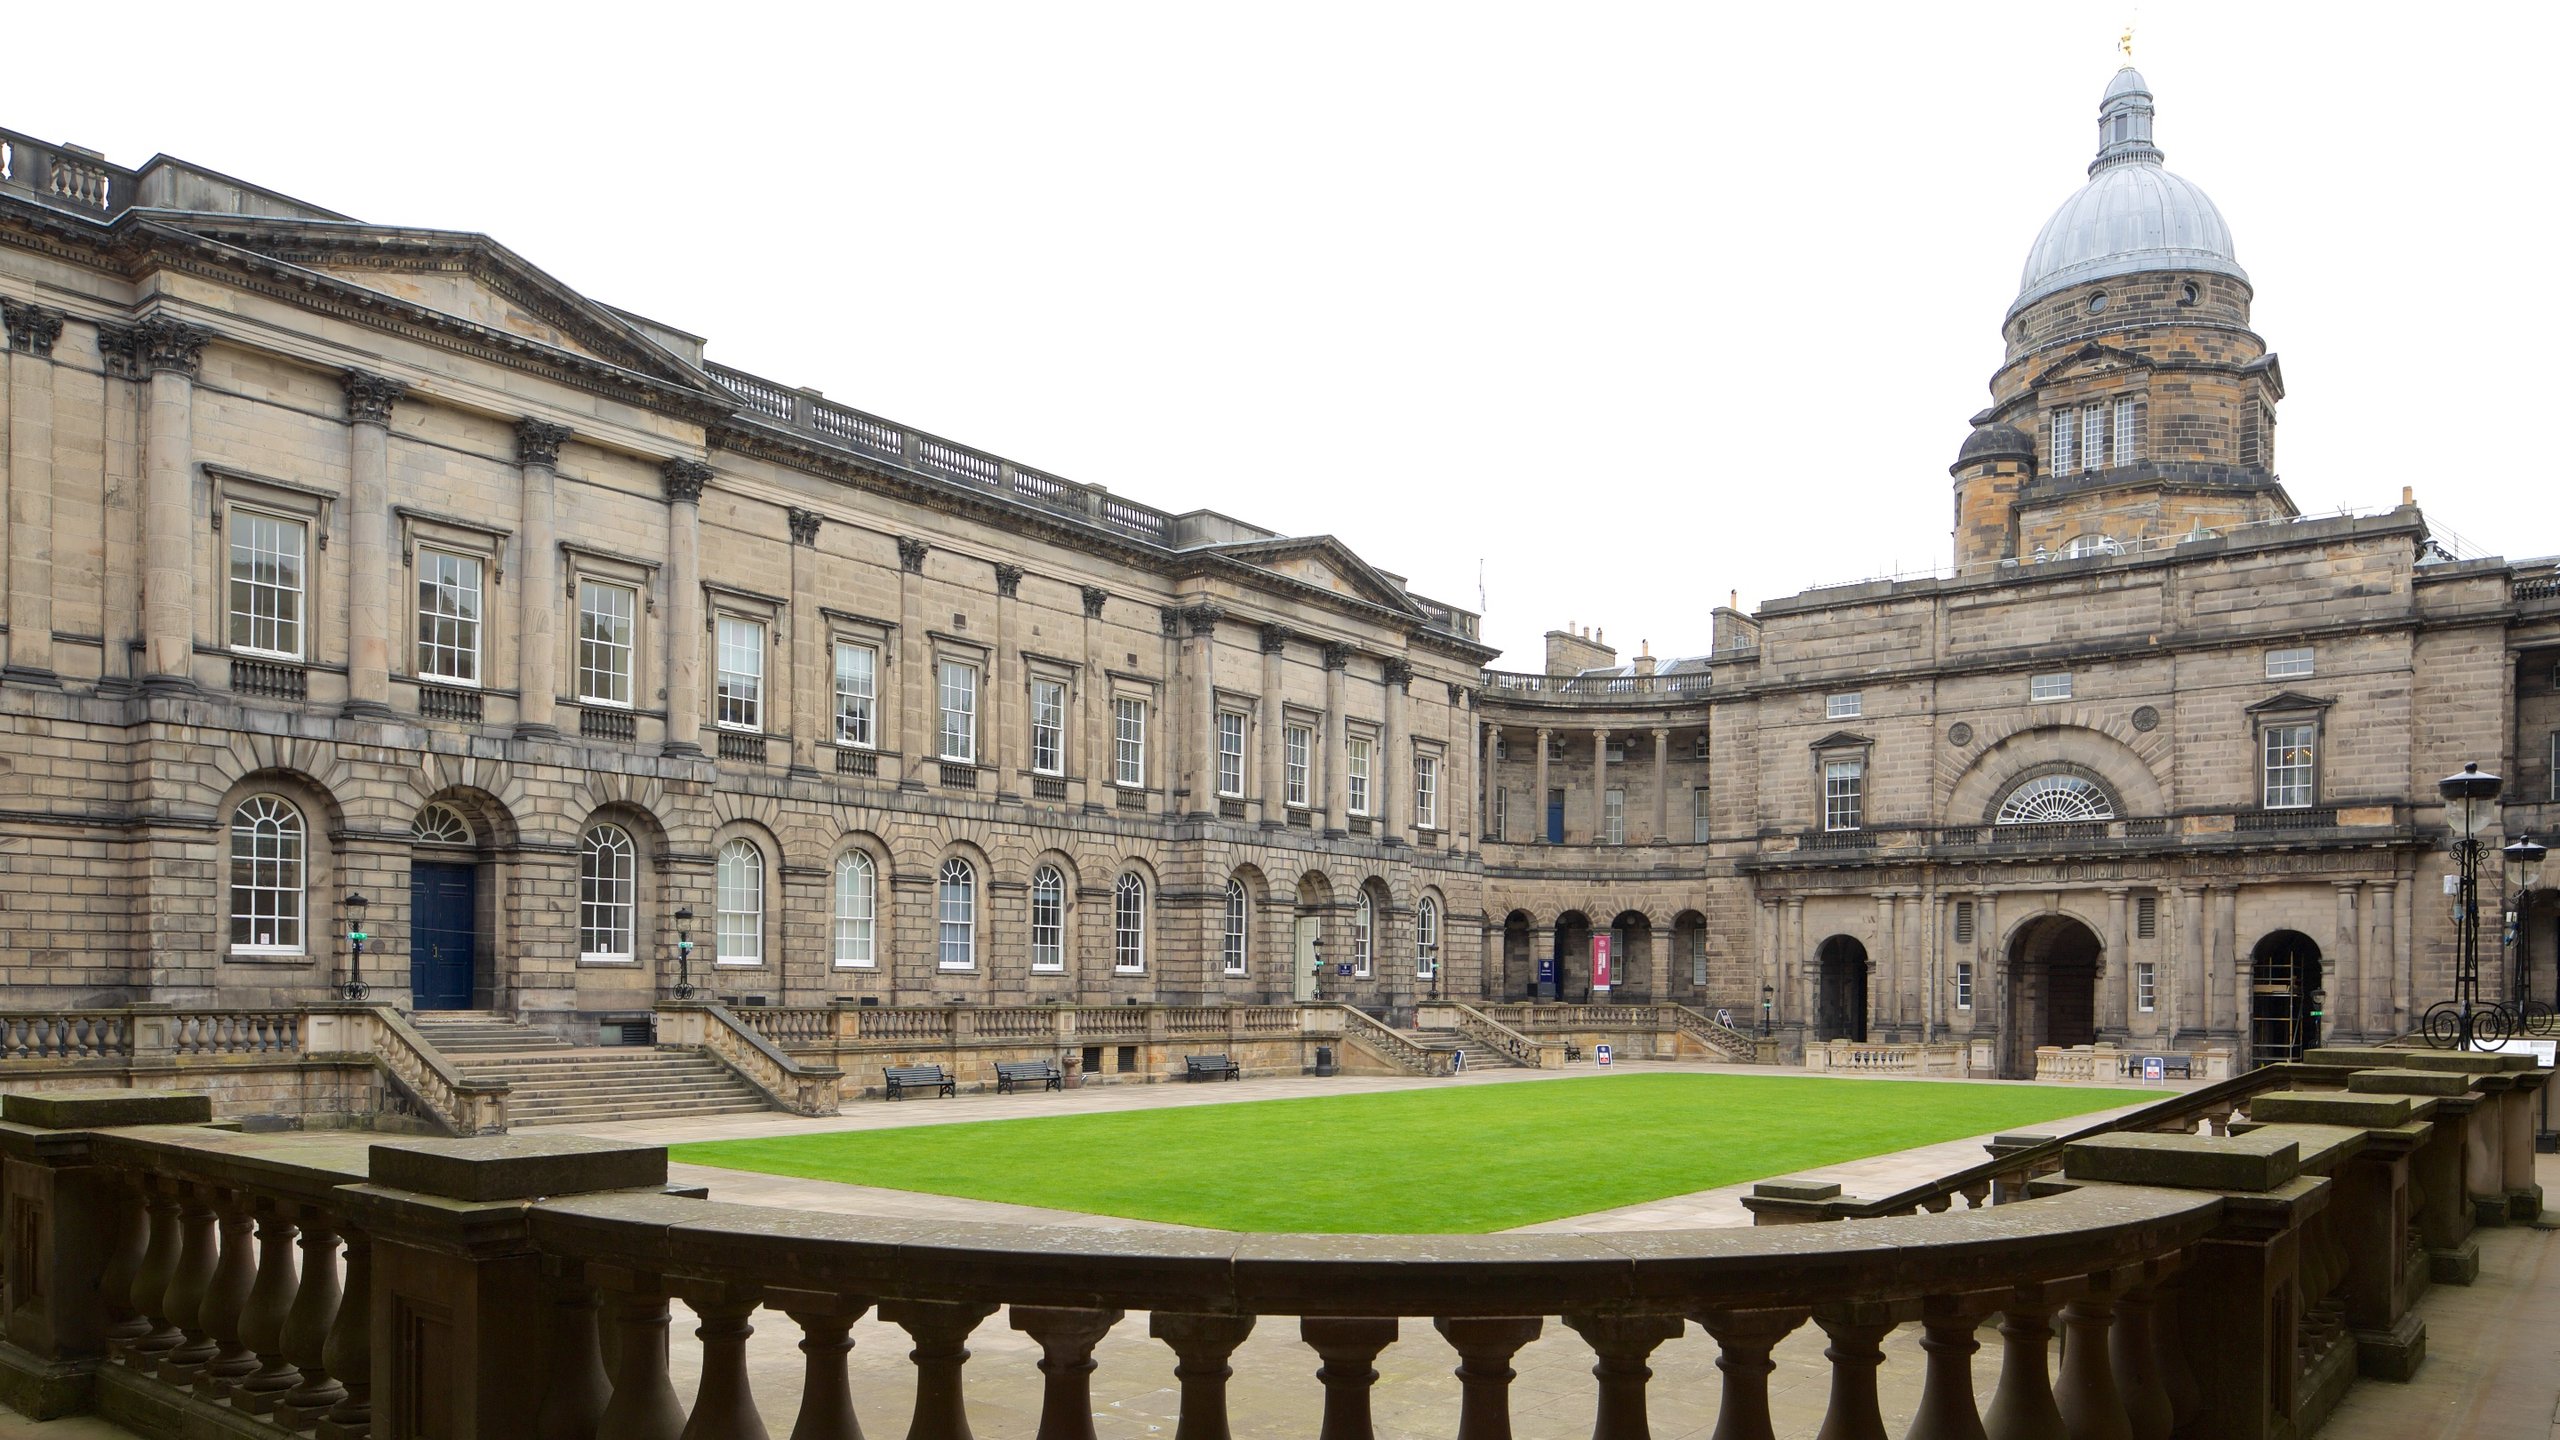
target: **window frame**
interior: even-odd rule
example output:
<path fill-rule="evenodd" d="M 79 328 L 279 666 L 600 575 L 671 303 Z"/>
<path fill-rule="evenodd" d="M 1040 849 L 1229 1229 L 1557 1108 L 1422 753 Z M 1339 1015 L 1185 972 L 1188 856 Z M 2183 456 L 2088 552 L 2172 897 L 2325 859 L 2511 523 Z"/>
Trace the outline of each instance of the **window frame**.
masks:
<path fill-rule="evenodd" d="M 981 704 L 985 674 L 983 662 L 975 658 L 939 652 L 935 658 L 934 683 L 935 723 L 934 737 L 935 757 L 940 762 L 974 766 L 980 763 L 980 721 L 984 710 Z M 966 676 L 966 686 L 954 687 L 955 676 Z M 953 707 L 955 694 L 966 703 L 961 707 Z M 954 750 L 955 737 L 965 742 L 962 748 Z"/>
<path fill-rule="evenodd" d="M 1313 726 L 1301 724 L 1284 725 L 1284 805 L 1289 809 L 1311 809 L 1312 785 Z"/>
<path fill-rule="evenodd" d="M 2078 474 L 2078 406 L 2066 404 L 2056 406 L 2050 413 L 2048 452 L 2052 473 L 2057 476 Z"/>
<path fill-rule="evenodd" d="M 582 831 L 579 847 L 579 964 L 637 964 L 638 958 L 639 846 L 629 827 L 611 820 L 594 820 Z M 604 874 L 589 862 L 607 853 L 619 854 L 621 875 Z M 590 939 L 600 934 L 626 942 L 621 950 L 589 948 Z M 608 833 L 619 840 L 618 850 L 609 852 L 596 845 L 597 838 Z M 611 916 L 618 911 L 623 925 L 616 936 Z M 617 887 L 623 896 L 616 900 L 604 887 Z M 601 927 L 592 918 L 601 913 L 608 917 Z"/>
<path fill-rule="evenodd" d="M 1438 808 L 1438 782 L 1439 756 L 1435 751 L 1417 750 L 1412 760 L 1414 791 L 1413 825 L 1418 830 L 1435 831 L 1439 829 Z"/>
<path fill-rule="evenodd" d="M 1615 846 L 1626 844 L 1625 786 L 1607 786 L 1603 791 L 1602 822 L 1602 843 Z"/>
<path fill-rule="evenodd" d="M 642 617 L 646 612 L 646 591 L 643 585 L 607 576 L 580 573 L 570 577 L 569 589 L 576 627 L 571 646 L 572 691 L 579 706 L 635 710 L 640 692 L 640 650 L 643 630 Z M 617 648 L 612 640 L 596 641 L 589 639 L 586 623 L 589 612 L 587 600 L 589 590 L 617 592 L 629 600 L 629 609 L 621 616 L 626 639 L 619 647 L 625 667 L 621 677 L 625 694 L 619 698 L 589 693 L 588 679 L 598 672 L 588 664 L 591 645 L 608 651 Z"/>
<path fill-rule="evenodd" d="M 1133 870 L 1123 870 L 1113 883 L 1113 974 L 1120 976 L 1141 976 L 1147 973 L 1148 886 L 1143 876 Z"/>
<path fill-rule="evenodd" d="M 838 970 L 873 970 L 878 969 L 879 863 L 866 849 L 854 845 L 838 855 L 830 880 L 830 968 Z M 848 877 L 860 875 L 858 891 L 848 890 Z"/>
<path fill-rule="evenodd" d="M 978 887 L 977 866 L 964 856 L 947 856 L 937 868 L 935 885 L 936 963 L 937 972 L 972 972 L 978 968 L 976 958 Z M 955 885 L 958 902 L 955 914 Z"/>
<path fill-rule="evenodd" d="M 1371 978 L 1373 974 L 1377 921 L 1375 900 L 1364 886 L 1357 894 L 1353 923 L 1354 978 Z"/>
<path fill-rule="evenodd" d="M 1035 868 L 1029 893 L 1029 970 L 1036 974 L 1064 973 L 1066 967 L 1066 935 L 1067 887 L 1063 871 L 1056 864 L 1044 863 Z M 1053 912 L 1045 918 L 1043 914 L 1044 904 Z"/>
<path fill-rule="evenodd" d="M 1954 966 L 1954 985 L 1953 1008 L 1959 1011 L 1970 1012 L 1974 1009 L 1975 963 L 1968 959 L 1959 959 Z"/>
<path fill-rule="evenodd" d="M 1113 787 L 1141 790 L 1146 789 L 1147 733 L 1151 704 L 1147 697 L 1126 693 L 1113 695 L 1112 702 L 1113 743 Z"/>
<path fill-rule="evenodd" d="M 1440 913 L 1438 901 L 1430 895 L 1425 895 L 1418 900 L 1415 911 L 1414 944 L 1417 980 L 1432 980 L 1436 978 L 1439 962 Z"/>
<path fill-rule="evenodd" d="M 1863 691 L 1849 691 L 1826 694 L 1824 701 L 1824 719 L 1829 720 L 1854 719 L 1863 717 Z"/>
<path fill-rule="evenodd" d="M 879 748 L 880 683 L 885 649 L 876 640 L 837 633 L 830 637 L 830 682 L 833 742 L 836 747 L 877 752 Z M 848 677 L 846 660 L 856 656 L 868 656 L 868 676 Z M 867 692 L 848 688 L 848 680 L 867 681 Z"/>
<path fill-rule="evenodd" d="M 1364 733 L 1348 732 L 1345 738 L 1345 773 L 1346 810 L 1348 815 L 1366 817 L 1372 816 L 1375 742 L 1374 738 Z"/>
<path fill-rule="evenodd" d="M 1062 778 L 1066 771 L 1069 685 L 1063 678 L 1034 674 L 1028 680 L 1027 704 L 1029 719 L 1031 774 Z M 1043 692 L 1054 692 L 1055 712 L 1043 720 Z"/>
<path fill-rule="evenodd" d="M 2134 961 L 2136 1013 L 2157 1013 L 2157 977 L 2156 962 L 2145 960 Z"/>
<path fill-rule="evenodd" d="M 1848 833 L 1864 830 L 1866 757 L 1862 754 L 1831 754 L 1822 757 L 1818 773 L 1821 784 L 1821 812 L 1824 833 Z M 1838 782 L 1844 779 L 1850 782 L 1845 788 Z"/>
<path fill-rule="evenodd" d="M 312 621 L 318 610 L 313 594 L 316 529 L 308 517 L 282 509 L 236 503 L 230 504 L 225 543 L 225 634 L 228 653 L 301 664 L 310 662 Z M 263 582 L 241 578 L 239 570 L 244 525 L 272 525 L 291 530 L 299 539 L 295 560 L 300 578 L 290 591 L 295 598 L 298 614 L 289 622 L 277 616 L 264 617 L 278 632 L 289 623 L 294 631 L 294 646 L 288 650 L 237 640 L 243 618 L 248 620 L 253 638 L 261 619 L 253 608 L 245 613 L 240 607 L 241 586 L 247 585 L 254 596 Z M 271 593 L 286 593 L 281 585 L 265 584 Z"/>
<path fill-rule="evenodd" d="M 442 543 L 416 545 L 410 565 L 411 587 L 417 601 L 411 608 L 411 674 L 418 681 L 460 688 L 481 688 L 488 665 L 489 611 L 487 597 L 491 569 L 482 553 Z M 476 612 L 469 616 L 430 615 L 426 604 L 428 580 L 425 573 L 429 563 L 441 560 L 469 567 L 469 593 Z M 426 663 L 431 648 L 467 655 L 470 674 L 462 675 L 430 670 Z M 440 625 L 467 626 L 470 638 L 467 650 L 428 638 L 431 620 Z M 448 588 L 438 583 L 438 596 L 442 596 Z"/>
<path fill-rule="evenodd" d="M 304 959 L 310 956 L 311 825 L 301 805 L 282 793 L 262 790 L 242 796 L 229 809 L 225 858 L 232 877 L 225 881 L 229 956 L 250 959 Z M 271 823 L 278 841 L 291 840 L 290 856 L 280 842 L 272 854 L 259 854 L 260 827 Z M 276 926 L 267 940 L 238 940 L 245 922 L 252 937 L 261 922 Z M 276 897 L 276 903 L 262 911 L 253 900 L 246 912 L 241 906 L 243 895 Z M 241 817 L 258 804 L 268 808 L 244 827 Z M 244 885 L 236 878 L 243 863 L 248 864 L 252 882 Z M 274 883 L 257 883 L 264 867 L 274 867 Z M 241 851 L 245 831 L 252 848 L 245 858 Z M 275 940 L 290 925 L 293 939 Z"/>
<path fill-rule="evenodd" d="M 1691 844 L 1711 844 L 1712 831 L 1711 786 L 1693 785 L 1693 830 Z"/>
<path fill-rule="evenodd" d="M 751 969 L 763 966 L 766 950 L 764 929 L 769 897 L 766 892 L 767 867 L 761 846 L 746 836 L 734 836 L 720 844 L 715 860 L 713 964 L 723 968 Z M 743 888 L 732 878 L 732 861 L 742 858 L 754 868 L 745 878 L 753 883 Z M 743 896 L 755 902 L 752 910 L 734 908 L 732 901 Z M 753 950 L 732 949 L 733 941 L 752 938 Z M 733 916 L 752 920 L 751 926 L 733 925 Z"/>
<path fill-rule="evenodd" d="M 2320 719 L 2296 713 L 2265 717 L 2259 722 L 2257 751 L 2260 809 L 2269 811 L 2313 809 L 2319 804 Z M 2298 764 L 2288 763 L 2281 768 L 2288 776 L 2299 773 L 2299 798 L 2277 799 L 2278 767 L 2275 754 L 2280 735 L 2288 735 L 2299 731 L 2302 738 L 2299 748 L 2308 752 Z M 2287 796 L 2293 795 L 2296 786 L 2288 781 Z"/>
<path fill-rule="evenodd" d="M 2029 703 L 2057 703 L 2075 698 L 2073 672 L 2067 670 L 2030 673 Z"/>
<path fill-rule="evenodd" d="M 1217 793 L 1220 798 L 1243 798 L 1246 792 L 1246 762 L 1249 721 L 1245 711 L 1229 708 L 1219 708 L 1216 717 L 1218 729 Z"/>
<path fill-rule="evenodd" d="M 714 659 L 712 692 L 715 729 L 737 733 L 764 734 L 766 684 L 770 667 L 772 627 L 766 618 L 718 608 L 712 618 Z M 755 670 L 751 673 L 731 669 L 732 657 L 743 653 L 732 643 L 732 626 L 753 632 Z M 751 682 L 752 689 L 741 700 L 731 686 L 732 676 Z"/>
<path fill-rule="evenodd" d="M 2314 678 L 2316 666 L 2316 647 L 2308 645 L 2271 648 L 2264 653 L 2264 678 L 2271 680 Z"/>
<path fill-rule="evenodd" d="M 1249 973 L 1249 954 L 1251 919 L 1251 896 L 1240 877 L 1230 876 L 1225 887 L 1220 942 L 1222 973 L 1228 977 L 1243 977 Z"/>

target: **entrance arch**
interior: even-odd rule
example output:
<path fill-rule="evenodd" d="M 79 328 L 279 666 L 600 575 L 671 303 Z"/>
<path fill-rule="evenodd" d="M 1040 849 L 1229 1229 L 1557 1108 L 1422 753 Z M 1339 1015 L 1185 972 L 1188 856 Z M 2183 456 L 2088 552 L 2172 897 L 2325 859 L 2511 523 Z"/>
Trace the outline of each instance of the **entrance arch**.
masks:
<path fill-rule="evenodd" d="M 2092 1044 L 2096 1038 L 2095 1007 L 2097 978 L 2103 945 L 2096 933 L 2076 917 L 2056 912 L 2035 916 L 2020 926 L 2011 939 L 2007 964 L 2008 998 L 2003 1073 L 2013 1078 L 2033 1078 L 2036 1049 L 2041 1046 L 2072 1047 Z"/>
<path fill-rule="evenodd" d="M 497 885 L 484 883 L 496 847 L 505 843 L 504 812 L 478 792 L 447 790 L 420 807 L 412 817 L 408 910 L 411 1008 L 419 1011 L 494 1008 L 499 1002 L 499 977 L 493 973 Z"/>
<path fill-rule="evenodd" d="M 1591 922 L 1582 911 L 1572 910 L 1558 915 L 1554 928 L 1554 952 L 1557 998 L 1568 1003 L 1586 1003 L 1590 998 L 1590 958 Z"/>
<path fill-rule="evenodd" d="M 1497 999 L 1537 999 L 1535 958 L 1532 952 L 1534 925 L 1527 911 L 1515 910 L 1508 913 L 1503 921 L 1501 986 Z"/>
<path fill-rule="evenodd" d="M 1822 942 L 1817 951 L 1816 1039 L 1820 1040 L 1845 1039 L 1863 1043 L 1867 1039 L 1868 1015 L 1867 1000 L 1869 961 L 1863 942 L 1849 935 L 1833 935 Z"/>
<path fill-rule="evenodd" d="M 2323 987 L 2321 952 L 2315 941 L 2298 931 L 2278 930 L 2263 936 L 2252 950 L 2250 1062 L 2253 1066 L 2294 1060 L 2321 1043 L 2321 1021 L 2312 998 Z"/>
<path fill-rule="evenodd" d="M 1613 978 L 1612 998 L 1629 1003 L 1650 1003 L 1655 997 L 1654 941 L 1651 918 L 1642 912 L 1630 910 L 1619 914 L 1613 922 L 1612 962 Z"/>

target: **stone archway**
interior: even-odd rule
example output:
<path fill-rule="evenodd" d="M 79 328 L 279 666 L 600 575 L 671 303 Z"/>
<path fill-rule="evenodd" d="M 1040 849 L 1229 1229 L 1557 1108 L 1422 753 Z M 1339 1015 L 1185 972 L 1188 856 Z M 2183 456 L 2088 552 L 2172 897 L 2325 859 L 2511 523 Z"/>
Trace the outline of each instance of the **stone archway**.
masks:
<path fill-rule="evenodd" d="M 2011 1078 L 2034 1078 L 2037 1049 L 2042 1046 L 2070 1047 L 2093 1044 L 2096 1037 L 2096 989 L 2103 947 L 2097 934 L 2087 924 L 2068 914 L 2050 912 L 2031 917 L 2012 935 L 2007 958 L 2002 1074 Z"/>
<path fill-rule="evenodd" d="M 1654 953 L 1655 943 L 1651 918 L 1643 912 L 1631 910 L 1620 913 L 1613 922 L 1613 978 L 1612 999 L 1627 1003 L 1651 1003 L 1657 992 L 1657 976 Z"/>
<path fill-rule="evenodd" d="M 1589 1000 L 1591 923 L 1587 915 L 1578 910 L 1569 910 L 1556 917 L 1553 935 L 1557 998 L 1571 1004 Z"/>
<path fill-rule="evenodd" d="M 2322 1017 L 2314 998 L 2323 988 L 2322 952 L 2314 940 L 2298 931 L 2276 930 L 2262 937 L 2251 952 L 2251 1001 L 2247 1063 L 2254 1066 L 2299 1059 L 2305 1051 L 2321 1044 Z"/>
<path fill-rule="evenodd" d="M 1849 935 L 1835 934 L 1822 942 L 1816 953 L 1817 972 L 1815 1038 L 1821 1042 L 1840 1038 L 1864 1043 L 1867 1036 L 1868 1017 L 1867 994 L 1870 963 L 1864 943 Z"/>
<path fill-rule="evenodd" d="M 1515 910 L 1508 913 L 1503 922 L 1501 979 L 1498 1000 L 1536 999 L 1536 958 L 1533 953 L 1534 929 L 1532 919 L 1526 911 Z"/>

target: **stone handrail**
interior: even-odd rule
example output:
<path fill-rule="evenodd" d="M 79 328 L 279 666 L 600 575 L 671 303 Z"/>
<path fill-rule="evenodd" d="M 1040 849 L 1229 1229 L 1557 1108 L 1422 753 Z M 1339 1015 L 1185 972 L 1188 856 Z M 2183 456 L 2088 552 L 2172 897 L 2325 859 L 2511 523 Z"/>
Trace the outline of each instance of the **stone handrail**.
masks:
<path fill-rule="evenodd" d="M 509 1086 L 505 1081 L 478 1081 L 467 1078 L 387 1004 L 352 1004 L 304 1011 L 305 1051 L 347 1050 L 370 1054 L 383 1072 L 429 1119 L 452 1134 L 463 1136 L 499 1134 L 506 1130 Z"/>
<path fill-rule="evenodd" d="M 700 1048 L 789 1112 L 806 1116 L 834 1115 L 838 1112 L 842 1071 L 833 1066 L 806 1064 L 788 1055 L 721 1004 L 696 1001 L 660 1001 L 657 1006 L 659 1044 Z"/>
<path fill-rule="evenodd" d="M 0 1012 L 0 1061 L 150 1060 L 240 1055 L 285 1056 L 302 1052 L 303 1012 L 292 1008 L 174 1008 L 146 1006 L 121 1009 L 84 1009 Z"/>
<path fill-rule="evenodd" d="M 1417 1025 L 1424 1029 L 1452 1029 L 1488 1046 L 1523 1067 L 1534 1069 L 1560 1068 L 1565 1064 L 1564 1047 L 1561 1043 L 1542 1043 L 1520 1033 L 1473 1006 L 1453 1001 L 1424 1001 L 1417 1004 Z"/>
<path fill-rule="evenodd" d="M 1757 1044 L 1753 1037 L 1736 1027 L 1721 1023 L 1713 1017 L 1686 1005 L 1665 1002 L 1658 1007 L 1671 1021 L 1675 1028 L 1728 1057 L 1744 1063 L 1757 1060 Z"/>
<path fill-rule="evenodd" d="M 733 1017 L 741 1024 L 778 1046 L 799 1044 L 822 1045 L 837 1039 L 840 1011 L 836 1007 L 774 1006 L 742 1006 L 732 1008 Z"/>
<path fill-rule="evenodd" d="M 0 1062 L 23 1061 L 123 1060 L 134 1053 L 130 1011 L 119 1010 L 0 1011 Z"/>
<path fill-rule="evenodd" d="M 1339 1019 L 1340 1033 L 1346 1040 L 1356 1041 L 1383 1059 L 1413 1074 L 1431 1076 L 1449 1074 L 1449 1059 L 1445 1054 L 1425 1049 L 1366 1013 L 1348 1004 L 1329 1007 Z"/>
<path fill-rule="evenodd" d="M 1863 1220 L 1812 1230 L 1453 1236 L 1244 1235 L 891 1220 L 731 1204 L 668 1193 L 663 1148 L 552 1136 L 374 1143 L 183 1128 L 208 1114 L 201 1095 L 8 1096 L 1 1112 L 9 1327 L 0 1398 L 20 1407 L 30 1390 L 70 1410 L 84 1393 L 157 1414 L 187 1399 L 227 1406 L 224 1434 L 364 1435 L 378 1409 L 388 1432 L 636 1437 L 859 1434 L 846 1335 L 871 1310 L 913 1337 L 912 1440 L 968 1436 L 965 1339 L 999 1307 L 1041 1347 L 1043 1436 L 1090 1435 L 1094 1346 L 1131 1310 L 1176 1354 L 1181 1437 L 1227 1436 L 1229 1358 L 1267 1318 L 1287 1317 L 1320 1358 L 1328 1436 L 1370 1436 L 1371 1361 L 1390 1343 L 1437 1334 L 1457 1351 L 1460 1437 L 1509 1435 L 1511 1357 L 1557 1318 L 1597 1352 L 1597 1436 L 1640 1437 L 1657 1396 L 1694 1429 L 1712 1403 L 1723 1440 L 1770 1440 L 1771 1349 L 1810 1320 L 1828 1339 L 1825 1435 L 1887 1435 L 1875 1379 L 1888 1334 L 1916 1321 L 1926 1356 L 1911 1434 L 1983 1434 L 1973 1363 L 1987 1317 L 2001 1315 L 1992 1434 L 2209 1434 L 2255 1440 L 2312 1433 L 2360 1371 L 2406 1378 L 2425 1352 L 2399 1217 L 2405 1204 L 2437 1265 L 2454 1196 L 2531 1172 L 2530 1102 L 2550 1071 L 2378 1068 L 2315 1064 L 2347 1093 L 2258 1093 L 2251 1134 L 2090 1136 L 2068 1146 L 2061 1177 L 1998 1209 Z M 800 1329 L 807 1370 L 796 1418 L 758 1412 L 744 1343 L 761 1309 Z M 1720 1350 L 1713 1399 L 1647 1367 L 1694 1320 Z M 699 1317 L 698 1387 L 688 1404 L 669 1381 L 670 1300 Z"/>

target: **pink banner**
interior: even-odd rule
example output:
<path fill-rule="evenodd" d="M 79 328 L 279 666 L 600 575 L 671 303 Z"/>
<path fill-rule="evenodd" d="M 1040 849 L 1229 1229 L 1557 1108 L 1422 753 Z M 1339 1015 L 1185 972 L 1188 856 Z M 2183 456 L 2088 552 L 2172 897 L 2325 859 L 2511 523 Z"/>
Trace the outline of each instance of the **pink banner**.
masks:
<path fill-rule="evenodd" d="M 1612 972 L 1611 935 L 1604 933 L 1592 936 L 1591 976 L 1593 989 L 1607 989 L 1612 987 Z"/>

